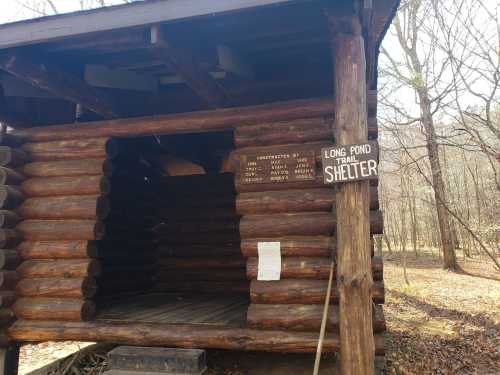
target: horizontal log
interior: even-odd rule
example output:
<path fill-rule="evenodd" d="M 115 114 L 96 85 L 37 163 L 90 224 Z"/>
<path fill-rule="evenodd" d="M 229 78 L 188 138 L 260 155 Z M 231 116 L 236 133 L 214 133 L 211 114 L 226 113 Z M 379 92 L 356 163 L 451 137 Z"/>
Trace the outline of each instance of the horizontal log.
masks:
<path fill-rule="evenodd" d="M 241 249 L 237 246 L 226 246 L 222 245 L 218 246 L 202 245 L 159 245 L 156 251 L 159 257 L 173 257 L 180 258 L 203 257 L 217 257 L 236 256 L 241 255 Z"/>
<path fill-rule="evenodd" d="M 272 183 L 253 183 L 251 184 L 242 182 L 241 175 L 236 173 L 235 177 L 235 188 L 238 193 L 257 192 L 291 190 L 304 189 L 325 188 L 324 179 L 321 171 L 317 169 L 316 175 L 314 180 L 293 181 L 289 182 Z M 378 186 L 378 179 L 370 180 L 370 186 Z"/>
<path fill-rule="evenodd" d="M 286 237 L 256 238 L 243 239 L 241 242 L 241 251 L 244 257 L 254 257 L 258 256 L 258 242 L 280 242 L 280 250 L 282 256 L 310 256 L 331 257 L 335 247 L 335 238 L 327 236 L 290 236 Z"/>
<path fill-rule="evenodd" d="M 15 314 L 18 319 L 37 320 L 73 321 L 86 321 L 92 319 L 95 314 L 95 306 L 93 302 L 85 300 L 79 299 L 53 298 L 35 298 L 21 297 L 15 302 L 12 308 Z"/>
<path fill-rule="evenodd" d="M 98 240 L 103 238 L 105 233 L 105 227 L 103 223 L 90 220 L 25 220 L 16 226 L 16 228 L 22 235 L 25 239 L 30 241 L 35 240 L 35 241 L 56 240 L 66 241 L 67 240 Z"/>
<path fill-rule="evenodd" d="M 281 279 L 328 279 L 330 270 L 331 257 L 283 257 L 281 263 Z M 374 280 L 383 280 L 383 267 L 382 260 L 379 256 L 372 259 L 372 271 Z M 248 258 L 247 267 L 247 279 L 256 279 L 258 274 L 258 257 L 252 257 Z M 335 274 L 333 278 L 337 278 Z"/>
<path fill-rule="evenodd" d="M 32 161 L 45 161 L 62 160 L 75 159 L 98 158 L 113 158 L 117 156 L 118 152 L 118 144 L 115 140 L 104 137 L 102 138 L 74 139 L 70 140 L 34 143 L 26 143 L 22 146 L 22 150 L 28 154 Z"/>
<path fill-rule="evenodd" d="M 321 188 L 317 189 L 306 189 L 296 190 L 274 191 L 246 193 L 242 193 L 237 196 L 236 203 L 236 207 L 238 214 L 242 215 L 255 214 L 305 212 L 330 212 L 334 209 L 335 199 L 335 190 L 331 188 Z M 370 209 L 375 210 L 379 208 L 378 199 L 378 191 L 377 187 L 371 187 L 370 192 Z"/>
<path fill-rule="evenodd" d="M 96 175 L 92 176 L 82 176 L 60 177 L 36 178 L 31 178 L 23 182 L 20 189 L 29 197 L 63 196 L 76 195 L 104 195 L 108 194 L 111 188 L 111 184 L 108 178 L 101 175 Z"/>
<path fill-rule="evenodd" d="M 118 280 L 135 279 L 141 280 L 146 279 L 152 279 L 156 273 L 157 267 L 155 264 L 132 264 L 114 264 L 111 266 L 107 266 L 103 267 L 102 272 L 102 278 L 105 278 L 109 280 L 114 279 Z M 99 282 L 100 285 L 103 285 L 103 282 Z"/>
<path fill-rule="evenodd" d="M 7 166 L 16 167 L 25 164 L 29 159 L 28 155 L 24 151 L 20 149 L 13 148 L 6 146 L 0 146 L 0 166 L 6 167 Z"/>
<path fill-rule="evenodd" d="M 0 248 L 13 248 L 21 242 L 23 238 L 21 233 L 18 231 L 14 229 L 0 229 Z"/>
<path fill-rule="evenodd" d="M 227 233 L 201 233 L 191 234 L 187 236 L 184 234 L 171 234 L 163 236 L 159 236 L 155 239 L 159 245 L 169 244 L 168 245 L 186 244 L 184 245 L 191 244 L 201 245 L 212 244 L 239 244 L 240 238 L 239 234 L 235 232 L 231 232 Z"/>
<path fill-rule="evenodd" d="M 56 259 L 51 260 L 27 260 L 21 263 L 17 270 L 19 277 L 24 278 L 59 278 L 57 277 L 72 278 L 95 277 L 101 274 L 102 268 L 99 261 L 94 259 Z"/>
<path fill-rule="evenodd" d="M 323 235 L 327 236 L 333 234 L 336 228 L 336 219 L 334 214 L 330 213 L 315 213 L 271 214 L 273 215 L 247 215 L 243 216 L 240 222 L 240 234 L 241 238 L 250 238 L 270 236 L 280 236 L 301 235 L 308 236 Z M 370 216 L 371 234 L 378 234 L 383 232 L 383 216 L 381 211 L 371 211 Z"/>
<path fill-rule="evenodd" d="M 300 352 L 312 353 L 316 351 L 318 335 L 317 333 L 272 330 L 268 331 L 244 328 L 172 324 L 118 322 L 104 321 L 76 322 L 19 320 L 9 328 L 8 333 L 11 338 L 17 341 L 77 341 L 110 342 L 117 344 L 147 346 L 218 349 L 281 352 L 287 353 Z M 340 342 L 338 336 L 334 334 L 328 334 L 325 338 L 323 346 L 323 352 L 338 352 L 340 348 Z M 384 337 L 380 335 L 375 335 L 375 350 L 378 355 L 384 355 Z"/>
<path fill-rule="evenodd" d="M 207 269 L 203 268 L 197 269 L 178 269 L 178 270 L 167 268 L 168 269 L 159 268 L 159 269 L 155 277 L 156 282 L 179 281 L 189 280 L 192 281 L 241 281 L 246 280 L 246 276 L 245 267 L 240 268 L 213 268 Z"/>
<path fill-rule="evenodd" d="M 100 158 L 95 158 L 91 159 L 83 159 L 43 162 L 34 162 L 26 164 L 20 169 L 26 176 L 33 177 L 56 177 L 77 176 L 100 175 L 111 175 L 113 171 L 113 167 L 110 162 Z"/>
<path fill-rule="evenodd" d="M 184 280 L 180 281 L 170 281 L 163 283 L 156 283 L 153 290 L 158 291 L 184 293 L 209 293 L 228 294 L 243 293 L 247 294 L 249 291 L 249 282 L 244 280 L 240 281 L 199 281 Z"/>
<path fill-rule="evenodd" d="M 252 303 L 263 304 L 320 304 L 324 303 L 327 287 L 327 280 L 288 279 L 287 280 L 271 281 L 262 281 L 252 280 L 250 287 L 250 294 Z M 383 282 L 375 282 L 372 289 L 374 303 L 384 303 L 384 286 Z M 338 291 L 336 287 L 332 289 L 331 302 L 338 302 Z"/>
<path fill-rule="evenodd" d="M 190 221 L 172 222 L 158 225 L 154 228 L 154 232 L 163 235 L 167 235 L 173 233 L 177 234 L 190 233 L 219 233 L 238 232 L 239 220 L 220 220 L 212 222 L 206 221 Z"/>
<path fill-rule="evenodd" d="M 302 305 L 292 304 L 288 305 L 278 304 L 250 304 L 247 314 L 247 320 L 250 327 L 257 329 L 266 329 L 319 332 L 322 320 L 324 305 Z M 374 305 L 373 328 L 375 333 L 385 332 L 386 326 L 381 305 Z M 330 306 L 326 328 L 328 332 L 338 332 L 339 324 L 339 315 L 338 306 Z"/>
<path fill-rule="evenodd" d="M 0 273 L 0 289 L 3 290 L 14 290 L 15 287 L 19 279 L 18 275 L 16 271 L 8 270 L 1 270 Z"/>
<path fill-rule="evenodd" d="M 9 229 L 14 228 L 17 224 L 21 220 L 19 216 L 16 212 L 7 210 L 0 210 L 0 228 L 5 228 Z"/>
<path fill-rule="evenodd" d="M 25 177 L 25 176 L 15 170 L 3 167 L 0 167 L 0 185 L 17 185 L 24 181 Z"/>
<path fill-rule="evenodd" d="M 310 142 L 327 141 L 331 141 L 334 124 L 333 117 L 321 117 L 317 118 L 303 119 L 281 122 L 264 123 L 259 125 L 237 128 L 234 134 L 235 148 L 275 145 L 292 144 L 298 144 Z M 369 139 L 376 139 L 378 135 L 377 117 L 370 117 L 368 120 L 368 135 Z"/>
<path fill-rule="evenodd" d="M 148 252 L 155 249 L 156 245 L 150 240 L 132 239 L 123 237 L 116 239 L 112 239 L 107 237 L 102 240 L 96 243 L 98 246 L 98 251 L 99 255 L 106 253 L 114 254 L 112 253 L 130 252 L 134 253 L 139 251 L 144 252 Z"/>
<path fill-rule="evenodd" d="M 83 196 L 85 195 L 78 195 L 74 196 L 49 197 L 31 198 L 26 199 L 18 209 L 18 213 L 25 219 L 97 219 L 101 220 L 107 217 L 110 212 L 110 204 L 108 198 L 95 195 Z"/>
<path fill-rule="evenodd" d="M 97 257 L 98 251 L 98 247 L 96 241 L 24 241 L 17 246 L 17 251 L 22 259 L 70 259 L 93 258 Z"/>
<path fill-rule="evenodd" d="M 18 297 L 50 297 L 73 298 L 80 299 L 91 298 L 96 294 L 97 288 L 97 284 L 94 278 L 70 278 L 63 277 L 59 278 L 32 278 L 22 279 L 17 283 L 15 291 Z"/>
<path fill-rule="evenodd" d="M 225 257 L 223 258 L 164 258 L 159 260 L 158 264 L 164 268 L 179 269 L 202 268 L 244 268 L 247 262 L 244 258 L 240 257 L 236 257 L 232 258 Z"/>
<path fill-rule="evenodd" d="M 20 205 L 24 201 L 25 197 L 23 193 L 15 187 L 6 185 L 0 187 L 0 208 L 7 209 L 14 209 Z"/>
<path fill-rule="evenodd" d="M 128 293 L 141 291 L 139 292 L 149 291 L 153 287 L 154 283 L 152 279 L 137 279 L 133 278 L 128 280 L 124 279 L 117 279 L 100 280 L 98 289 L 97 294 L 98 298 L 109 296 L 113 296 L 117 294 L 125 292 Z"/>
<path fill-rule="evenodd" d="M 77 139 L 101 137 L 120 137 L 143 136 L 162 134 L 178 134 L 190 132 L 225 130 L 272 121 L 286 121 L 301 118 L 319 117 L 333 114 L 333 101 L 331 97 L 322 99 L 315 99 L 299 100 L 244 107 L 237 107 L 207 111 L 135 118 L 130 118 L 118 120 L 93 122 L 86 124 L 82 123 L 40 127 L 11 131 L 14 135 L 22 137 L 27 141 L 40 142 L 69 139 Z"/>
<path fill-rule="evenodd" d="M 220 173 L 222 174 L 207 175 L 173 176 L 160 176 L 153 180 L 153 185 L 160 193 L 160 191 L 167 195 L 171 194 L 196 196 L 201 193 L 208 194 L 218 193 L 223 194 L 227 194 L 234 193 L 234 175 L 231 173 Z"/>
<path fill-rule="evenodd" d="M 15 302 L 16 298 L 16 296 L 14 292 L 9 290 L 0 290 L 0 307 L 5 308 L 9 307 Z"/>
<path fill-rule="evenodd" d="M 237 128 L 234 133 L 234 140 L 236 148 L 272 145 L 313 142 L 318 141 L 327 141 L 331 140 L 332 136 L 333 118 L 320 117 L 320 118 L 299 119 L 290 121 L 280 122 L 263 123 L 253 126 Z"/>
<path fill-rule="evenodd" d="M 16 269 L 19 264 L 21 260 L 17 251 L 15 250 L 2 249 L 1 251 L 0 249 L 0 269 L 12 270 Z"/>

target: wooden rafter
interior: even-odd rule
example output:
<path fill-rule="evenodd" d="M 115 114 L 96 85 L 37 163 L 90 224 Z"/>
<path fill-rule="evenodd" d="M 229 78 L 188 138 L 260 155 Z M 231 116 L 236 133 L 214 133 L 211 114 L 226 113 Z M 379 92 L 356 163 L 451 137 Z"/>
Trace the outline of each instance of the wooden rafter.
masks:
<path fill-rule="evenodd" d="M 93 88 L 77 77 L 67 73 L 50 62 L 42 60 L 33 56 L 29 56 L 16 52 L 9 51 L 0 54 L 0 69 L 1 69 L 34 86 L 45 90 L 60 98 L 79 104 L 88 109 L 106 118 L 113 118 L 118 117 L 118 112 L 107 97 Z"/>
<path fill-rule="evenodd" d="M 166 62 L 185 80 L 187 85 L 205 102 L 212 108 L 217 108 L 229 106 L 229 100 L 226 94 L 220 85 L 215 80 L 209 71 L 203 70 L 194 56 L 186 50 L 178 48 L 165 38 L 159 26 L 151 26 L 151 43 L 154 47 L 153 52 L 156 58 L 160 59 Z"/>

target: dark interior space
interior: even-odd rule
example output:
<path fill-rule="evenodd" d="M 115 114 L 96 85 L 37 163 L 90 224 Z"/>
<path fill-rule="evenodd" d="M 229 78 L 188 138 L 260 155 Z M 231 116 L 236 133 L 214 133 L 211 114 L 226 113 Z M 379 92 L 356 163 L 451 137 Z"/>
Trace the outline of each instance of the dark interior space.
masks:
<path fill-rule="evenodd" d="M 126 156 L 113 159 L 111 169 L 110 213 L 105 222 L 106 236 L 98 242 L 98 252 L 103 268 L 98 281 L 97 320 L 224 325 L 244 325 L 249 301 L 249 284 L 246 278 L 245 261 L 240 252 L 239 221 L 235 205 L 234 174 L 225 171 L 227 157 L 233 146 L 233 133 L 221 133 L 189 134 L 116 140 L 118 147 L 127 149 Z"/>

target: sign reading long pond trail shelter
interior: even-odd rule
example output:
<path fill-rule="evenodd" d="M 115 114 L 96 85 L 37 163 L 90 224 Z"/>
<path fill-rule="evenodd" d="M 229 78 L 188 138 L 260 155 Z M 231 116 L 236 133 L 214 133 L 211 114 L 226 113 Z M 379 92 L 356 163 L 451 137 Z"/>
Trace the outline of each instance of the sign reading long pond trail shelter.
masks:
<path fill-rule="evenodd" d="M 346 145 L 324 148 L 321 150 L 322 154 L 322 160 L 324 183 L 329 184 L 370 179 L 374 179 L 378 177 L 378 145 L 376 141 L 372 141 L 362 144 Z"/>

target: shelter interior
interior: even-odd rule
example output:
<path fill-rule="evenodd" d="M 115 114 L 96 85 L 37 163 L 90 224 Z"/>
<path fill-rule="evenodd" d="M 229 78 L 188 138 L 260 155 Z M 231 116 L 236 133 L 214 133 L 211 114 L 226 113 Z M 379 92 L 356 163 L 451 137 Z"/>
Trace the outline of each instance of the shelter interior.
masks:
<path fill-rule="evenodd" d="M 103 269 L 97 280 L 97 320 L 225 325 L 243 325 L 246 321 L 246 313 L 249 303 L 249 283 L 246 278 L 246 262 L 240 252 L 239 217 L 236 211 L 236 198 L 234 176 L 228 169 L 227 158 L 234 145 L 232 132 L 214 132 L 115 140 L 121 148 L 126 143 L 127 152 L 124 156 L 113 159 L 113 170 L 110 179 L 112 189 L 109 194 L 110 210 L 105 220 L 106 233 L 96 245 Z"/>

